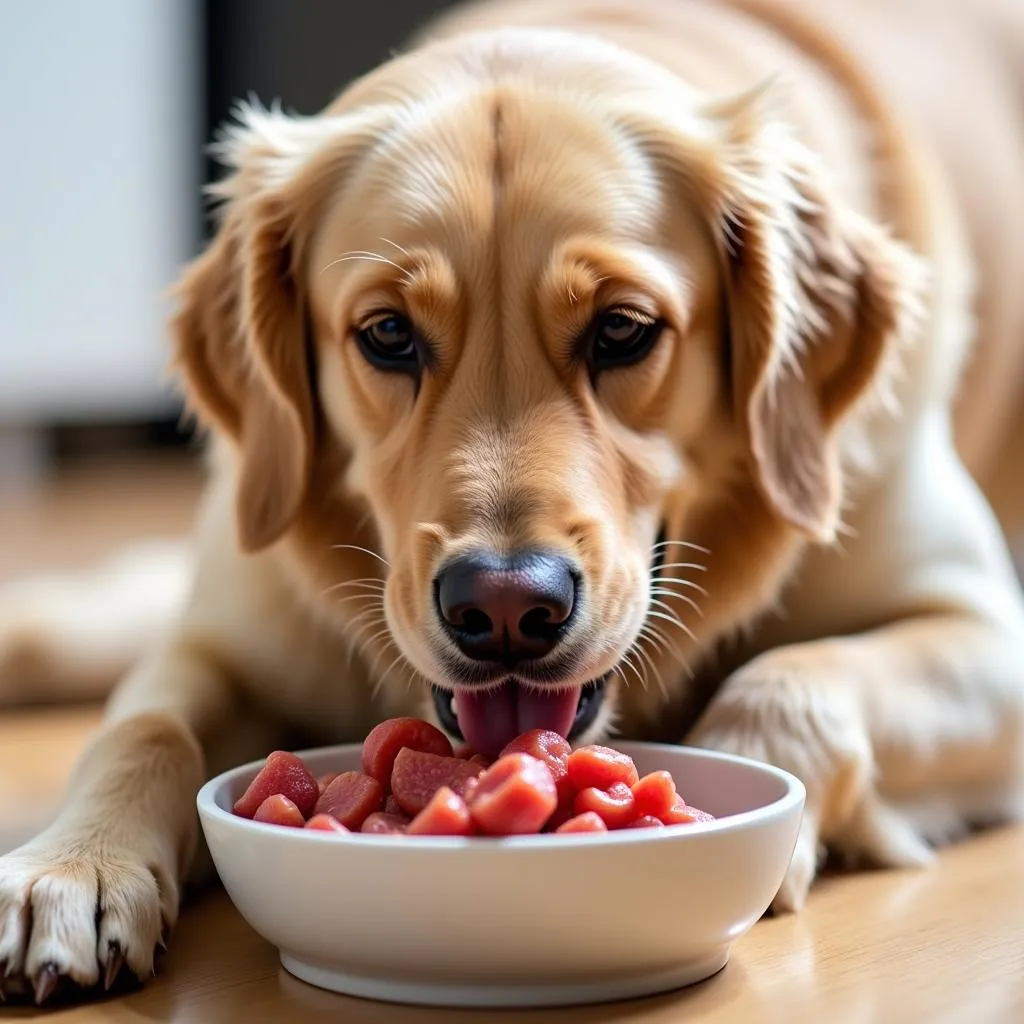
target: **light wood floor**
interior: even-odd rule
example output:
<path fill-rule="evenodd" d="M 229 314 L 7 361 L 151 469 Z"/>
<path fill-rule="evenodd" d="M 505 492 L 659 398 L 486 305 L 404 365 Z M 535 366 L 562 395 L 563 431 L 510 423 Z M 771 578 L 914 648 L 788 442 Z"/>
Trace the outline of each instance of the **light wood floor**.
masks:
<path fill-rule="evenodd" d="M 341 1021 L 370 1024 L 472 1024 L 489 1021 L 564 1024 L 607 1024 L 618 1021 L 669 1024 L 686 1021 L 869 1024 L 973 1024 L 1024 1021 L 1024 827 L 983 835 L 943 853 L 935 867 L 919 872 L 879 872 L 829 878 L 819 885 L 802 915 L 763 921 L 736 945 L 730 966 L 709 982 L 678 994 L 641 1002 L 544 1014 L 427 1011 L 346 999 L 323 993 L 291 978 L 279 968 L 272 949 L 253 934 L 222 893 L 213 893 L 185 911 L 155 980 L 139 992 L 56 1011 L 51 1017 L 67 1024 L 161 1021 L 218 1022 Z M 71 475 L 34 494 L 0 500 L 0 580 L 32 570 L 87 564 L 129 537 L 176 533 L 188 523 L 197 489 L 195 472 L 175 462 L 120 465 Z M 41 827 L 54 813 L 63 783 L 99 712 L 89 709 L 0 713 L 0 850 L 9 849 Z M 7 1007 L 0 1010 L 0 1019 L 36 1018 L 38 1010 Z"/>
<path fill-rule="evenodd" d="M 0 488 L 0 582 L 31 572 L 80 568 L 103 557 L 128 540 L 178 535 L 189 528 L 201 484 L 198 460 L 174 453 L 157 457 L 108 459 L 101 463 L 76 465 L 32 486 Z"/>

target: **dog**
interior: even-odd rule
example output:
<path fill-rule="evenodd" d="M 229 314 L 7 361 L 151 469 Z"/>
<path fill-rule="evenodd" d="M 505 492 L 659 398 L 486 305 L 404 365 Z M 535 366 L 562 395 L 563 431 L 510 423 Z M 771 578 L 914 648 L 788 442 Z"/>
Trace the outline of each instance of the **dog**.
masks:
<path fill-rule="evenodd" d="M 194 793 L 209 774 L 289 744 L 356 741 L 385 716 L 421 714 L 491 754 L 524 726 L 553 727 L 581 743 L 612 736 L 691 743 L 765 760 L 794 772 L 807 786 L 806 814 L 775 910 L 802 907 L 825 849 L 854 863 L 918 866 L 967 829 L 1020 816 L 1024 741 L 1024 604 L 1006 540 L 1024 521 L 1021 477 L 1024 292 L 1016 282 L 1024 228 L 1024 19 L 1013 1 L 885 0 L 818 5 L 747 0 L 489 0 L 449 13 L 315 117 L 244 105 L 218 145 L 229 174 L 214 187 L 220 210 L 216 236 L 180 277 L 173 352 L 189 404 L 208 434 L 208 480 L 190 553 L 148 554 L 108 576 L 100 599 L 87 581 L 50 581 L 29 600 L 0 601 L 0 694 L 23 696 L 33 674 L 52 699 L 101 691 L 123 672 L 51 827 L 0 860 L 0 964 L 42 1002 L 63 976 L 86 989 L 127 970 L 146 978 L 199 855 Z M 955 67 L 956 98 L 930 75 Z"/>

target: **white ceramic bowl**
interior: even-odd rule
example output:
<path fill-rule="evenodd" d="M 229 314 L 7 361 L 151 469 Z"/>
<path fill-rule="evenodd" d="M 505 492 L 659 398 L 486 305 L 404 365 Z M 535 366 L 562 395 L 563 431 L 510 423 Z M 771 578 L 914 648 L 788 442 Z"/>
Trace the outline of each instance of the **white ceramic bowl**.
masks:
<path fill-rule="evenodd" d="M 279 950 L 284 969 L 313 985 L 352 995 L 394 1002 L 449 1006 L 530 1007 L 604 1002 L 662 992 L 704 980 L 726 965 L 731 944 L 760 918 L 777 892 L 793 852 L 804 803 L 804 788 L 793 775 L 753 761 L 676 746 L 618 743 L 634 759 L 641 774 L 663 768 L 671 772 L 684 800 L 717 816 L 717 822 L 583 836 L 529 836 L 504 839 L 337 835 L 265 825 L 233 816 L 229 809 L 262 764 L 244 765 L 210 780 L 198 794 L 198 810 L 212 856 L 229 896 L 248 923 Z M 314 774 L 359 767 L 360 747 L 344 746 L 301 753 Z"/>

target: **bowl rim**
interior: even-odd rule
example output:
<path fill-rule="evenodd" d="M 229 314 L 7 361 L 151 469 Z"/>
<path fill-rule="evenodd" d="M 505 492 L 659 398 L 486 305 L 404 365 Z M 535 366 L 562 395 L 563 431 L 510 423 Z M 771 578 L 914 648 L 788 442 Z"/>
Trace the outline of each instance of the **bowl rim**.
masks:
<path fill-rule="evenodd" d="M 360 849 L 377 848 L 392 849 L 528 849 L 579 848 L 581 842 L 591 845 L 676 841 L 686 836 L 729 833 L 785 815 L 797 807 L 802 816 L 806 795 L 805 786 L 795 775 L 776 766 L 738 755 L 678 744 L 619 741 L 615 747 L 627 754 L 631 750 L 654 751 L 664 750 L 696 759 L 736 764 L 759 771 L 783 783 L 785 788 L 781 796 L 766 805 L 708 822 L 686 823 L 655 829 L 624 829 L 599 833 L 554 834 L 550 833 L 495 837 L 416 836 L 414 843 L 401 834 L 331 833 L 314 830 L 283 827 L 237 816 L 217 803 L 215 794 L 236 777 L 259 770 L 266 758 L 257 759 L 224 771 L 206 781 L 197 793 L 196 804 L 205 832 L 205 819 L 216 820 L 236 828 L 292 841 L 352 845 Z M 296 756 L 305 759 L 315 755 L 353 753 L 361 749 L 362 743 L 328 745 L 295 751 Z"/>

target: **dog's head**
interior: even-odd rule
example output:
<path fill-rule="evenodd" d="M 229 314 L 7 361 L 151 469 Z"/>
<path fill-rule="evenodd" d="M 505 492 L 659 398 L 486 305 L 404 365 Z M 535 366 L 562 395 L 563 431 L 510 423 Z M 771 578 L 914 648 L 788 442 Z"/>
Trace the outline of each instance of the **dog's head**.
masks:
<path fill-rule="evenodd" d="M 808 153 L 752 99 L 712 107 L 657 68 L 602 44 L 567 43 L 548 33 L 506 33 L 439 44 L 395 60 L 351 88 L 331 109 L 311 119 L 246 108 L 223 146 L 233 173 L 219 189 L 224 202 L 218 236 L 184 276 L 176 328 L 179 359 L 192 405 L 236 453 L 238 535 L 245 550 L 279 549 L 321 612 L 364 638 L 390 686 L 383 646 L 437 690 L 440 719 L 490 754 L 530 725 L 589 734 L 606 722 L 620 676 L 660 678 L 665 692 L 629 699 L 658 701 L 681 687 L 683 662 L 769 600 L 803 544 L 833 538 L 844 491 L 839 429 L 848 413 L 879 387 L 900 340 L 908 337 L 918 282 L 913 259 L 881 231 L 832 200 Z M 704 590 L 702 625 L 691 614 Z"/>

